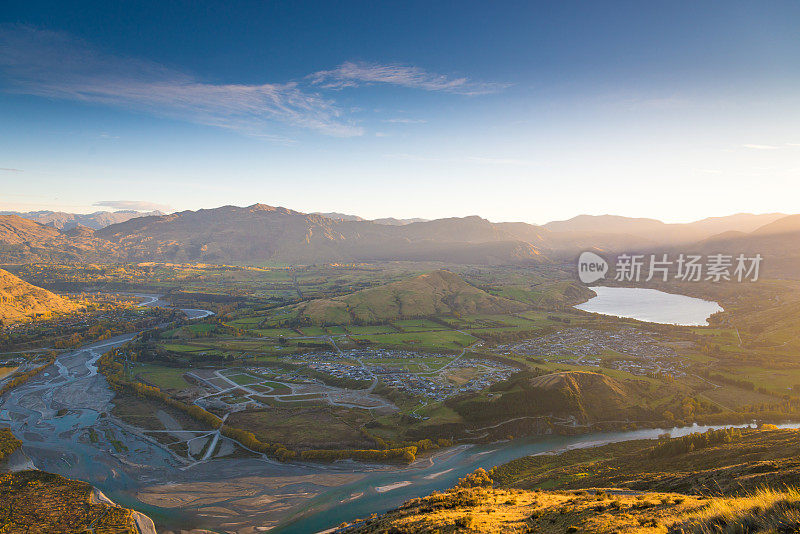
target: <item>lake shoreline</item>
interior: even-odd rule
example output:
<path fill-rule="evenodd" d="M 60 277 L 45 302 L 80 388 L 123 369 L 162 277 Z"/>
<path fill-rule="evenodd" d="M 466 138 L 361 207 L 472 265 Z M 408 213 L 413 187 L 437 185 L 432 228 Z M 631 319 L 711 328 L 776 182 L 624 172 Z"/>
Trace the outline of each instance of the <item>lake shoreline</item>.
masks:
<path fill-rule="evenodd" d="M 709 326 L 708 318 L 725 310 L 717 302 L 675 293 L 669 293 L 658 289 L 635 287 L 593 286 L 589 288 L 597 295 L 583 303 L 574 306 L 574 308 L 585 312 L 645 322 L 678 326 L 697 327 Z"/>

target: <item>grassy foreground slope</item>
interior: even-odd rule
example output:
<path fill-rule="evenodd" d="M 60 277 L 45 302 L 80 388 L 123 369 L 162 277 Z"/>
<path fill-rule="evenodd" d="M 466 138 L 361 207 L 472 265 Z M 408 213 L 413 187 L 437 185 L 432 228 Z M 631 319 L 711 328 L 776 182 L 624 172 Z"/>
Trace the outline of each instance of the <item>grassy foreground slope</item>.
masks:
<path fill-rule="evenodd" d="M 155 530 L 152 521 L 140 513 L 115 505 L 86 482 L 68 479 L 58 475 L 36 470 L 0 473 L 0 532 L 6 534 L 24 533 L 29 534 L 56 534 L 79 533 L 115 534 L 154 534 Z M 7 428 L 0 428 L 0 461 L 5 459 L 23 444 Z"/>
<path fill-rule="evenodd" d="M 567 451 L 562 454 L 523 457 L 493 469 L 492 477 L 496 485 L 527 489 L 569 489 L 610 486 L 643 491 L 675 491 L 683 493 L 714 493 L 739 494 L 751 492 L 763 487 L 782 488 L 800 483 L 800 432 L 793 430 L 745 430 L 720 431 L 669 440 L 641 440 L 611 444 L 599 447 Z"/>
<path fill-rule="evenodd" d="M 22 471 L 0 475 L 0 532 L 9 533 L 74 533 L 91 532 L 107 534 L 136 534 L 140 532 L 136 525 L 138 513 L 104 501 L 88 483 L 67 479 L 58 475 L 39 471 Z"/>
<path fill-rule="evenodd" d="M 652 493 L 640 495 L 620 495 L 604 492 L 542 492 L 485 488 L 468 488 L 452 490 L 409 501 L 396 510 L 343 528 L 339 532 L 364 534 L 471 533 L 585 533 L 608 534 L 637 533 L 704 534 L 719 533 L 762 533 L 797 532 L 800 527 L 800 494 L 795 490 L 781 491 L 764 490 L 746 497 L 719 497 L 687 496 L 671 493 Z"/>
<path fill-rule="evenodd" d="M 38 315 L 45 315 L 53 312 L 65 313 L 77 310 L 79 306 L 71 301 L 46 290 L 32 285 L 0 268 L 0 323 L 7 325 L 13 323 L 29 319 Z"/>
<path fill-rule="evenodd" d="M 516 460 L 487 472 L 480 469 L 462 480 L 451 490 L 408 501 L 396 510 L 345 526 L 341 531 L 354 533 L 483 532 L 708 533 L 763 533 L 796 532 L 800 530 L 800 494 L 795 488 L 800 482 L 800 462 L 796 459 L 800 444 L 800 432 L 789 430 L 724 430 L 671 439 L 635 441 L 550 455 L 533 456 Z"/>
<path fill-rule="evenodd" d="M 414 278 L 363 290 L 340 297 L 313 300 L 297 306 L 300 318 L 314 324 L 384 323 L 395 319 L 457 314 L 503 314 L 521 311 L 527 308 L 524 304 L 508 299 L 494 296 L 469 284 L 450 271 L 438 270 Z"/>

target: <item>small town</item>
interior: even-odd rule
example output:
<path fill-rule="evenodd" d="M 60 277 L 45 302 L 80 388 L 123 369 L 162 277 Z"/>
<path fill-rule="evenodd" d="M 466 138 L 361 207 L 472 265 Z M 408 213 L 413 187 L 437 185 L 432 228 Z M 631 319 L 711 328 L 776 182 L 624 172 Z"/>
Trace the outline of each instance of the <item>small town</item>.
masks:
<path fill-rule="evenodd" d="M 460 393 L 480 391 L 496 383 L 507 379 L 520 369 L 513 366 L 486 359 L 456 358 L 452 355 L 433 353 L 420 353 L 404 350 L 382 349 L 349 349 L 341 352 L 331 351 L 302 353 L 285 358 L 307 363 L 310 368 L 336 378 L 367 382 L 376 379 L 409 395 L 432 401 L 441 401 Z M 469 377 L 462 380 L 449 378 L 458 375 Z"/>
<path fill-rule="evenodd" d="M 615 369 L 638 375 L 667 374 L 674 376 L 685 376 L 686 360 L 678 355 L 677 351 L 649 334 L 631 327 L 627 327 L 612 331 L 582 328 L 576 327 L 518 343 L 498 345 L 495 351 L 545 359 L 562 364 L 603 367 Z"/>

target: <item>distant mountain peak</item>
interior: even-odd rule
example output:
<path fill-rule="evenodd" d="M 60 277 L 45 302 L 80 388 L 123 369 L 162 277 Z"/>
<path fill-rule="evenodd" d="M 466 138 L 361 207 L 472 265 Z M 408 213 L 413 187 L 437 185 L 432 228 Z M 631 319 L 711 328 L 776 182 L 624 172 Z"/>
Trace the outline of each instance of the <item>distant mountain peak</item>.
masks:
<path fill-rule="evenodd" d="M 340 221 L 362 221 L 366 220 L 359 216 L 337 212 L 313 212 L 312 215 L 316 215 L 328 218 L 333 220 Z"/>
<path fill-rule="evenodd" d="M 756 229 L 753 233 L 762 235 L 794 233 L 800 232 L 800 215 L 788 215 L 780 218 Z"/>
<path fill-rule="evenodd" d="M 260 203 L 256 203 L 245 208 L 251 211 L 275 211 L 281 208 Z"/>

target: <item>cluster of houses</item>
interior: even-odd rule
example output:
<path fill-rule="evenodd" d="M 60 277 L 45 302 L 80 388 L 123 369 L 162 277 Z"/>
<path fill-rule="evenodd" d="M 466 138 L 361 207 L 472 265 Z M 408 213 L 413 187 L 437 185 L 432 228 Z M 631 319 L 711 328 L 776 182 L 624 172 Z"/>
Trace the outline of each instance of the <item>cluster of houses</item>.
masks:
<path fill-rule="evenodd" d="M 424 353 L 387 349 L 354 349 L 341 352 L 311 353 L 294 356 L 305 361 L 310 368 L 337 378 L 343 378 L 362 381 L 370 381 L 377 377 L 383 383 L 409 395 L 422 398 L 432 402 L 444 400 L 457 394 L 482 390 L 500 381 L 507 379 L 520 369 L 513 366 L 491 360 L 464 358 L 453 361 L 454 356 L 434 353 Z M 475 369 L 475 376 L 458 385 L 447 377 L 460 369 Z M 424 370 L 414 372 L 396 360 L 410 360 Z M 431 363 L 437 359 L 441 359 L 441 363 Z"/>
<path fill-rule="evenodd" d="M 549 357 L 568 356 L 577 359 L 600 355 L 610 351 L 615 353 L 637 357 L 676 357 L 678 353 L 674 349 L 661 343 L 648 334 L 632 328 L 626 328 L 612 331 L 581 328 L 571 328 L 540 337 L 510 344 L 499 345 L 494 350 L 517 353 L 521 355 Z"/>
<path fill-rule="evenodd" d="M 497 351 L 527 356 L 540 357 L 564 364 L 588 366 L 602 366 L 629 372 L 636 375 L 668 374 L 675 376 L 684 376 L 685 363 L 674 348 L 657 339 L 651 334 L 629 327 L 616 330 L 599 330 L 583 328 L 571 328 L 536 338 L 495 347 Z"/>

